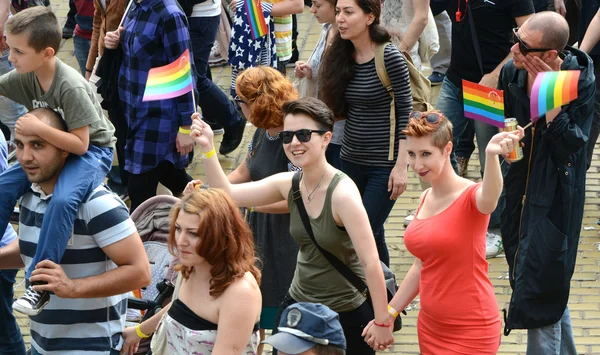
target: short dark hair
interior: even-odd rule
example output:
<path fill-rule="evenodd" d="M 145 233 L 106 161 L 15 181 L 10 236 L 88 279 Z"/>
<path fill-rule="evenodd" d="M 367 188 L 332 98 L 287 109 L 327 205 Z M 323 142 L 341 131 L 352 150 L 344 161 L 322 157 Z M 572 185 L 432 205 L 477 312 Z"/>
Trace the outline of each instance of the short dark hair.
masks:
<path fill-rule="evenodd" d="M 541 32 L 542 34 L 542 41 L 541 46 L 545 48 L 550 48 L 560 52 L 567 46 L 570 33 L 568 22 L 559 14 L 553 11 L 543 11 L 533 14 L 527 21 L 528 29 Z"/>
<path fill-rule="evenodd" d="M 56 54 L 58 53 L 62 36 L 62 32 L 55 14 L 48 8 L 44 6 L 34 6 L 18 13 L 6 22 L 5 27 L 7 33 L 15 35 L 25 33 L 29 34 L 28 45 L 38 53 L 49 47 L 53 48 Z"/>
<path fill-rule="evenodd" d="M 328 346 L 316 344 L 312 349 L 315 353 L 317 355 L 343 355 L 347 354 L 345 350 L 337 347 L 332 346 Z"/>
<path fill-rule="evenodd" d="M 306 97 L 296 100 L 288 101 L 283 104 L 282 110 L 284 118 L 290 114 L 303 114 L 308 116 L 314 120 L 318 124 L 320 129 L 331 131 L 333 130 L 333 121 L 334 117 L 332 112 L 327 105 L 320 100 L 312 97 Z"/>
<path fill-rule="evenodd" d="M 61 115 L 57 112 L 49 108 L 38 108 L 33 110 L 28 113 L 35 115 L 37 118 L 46 123 L 50 126 L 64 132 L 69 132 L 66 122 Z"/>

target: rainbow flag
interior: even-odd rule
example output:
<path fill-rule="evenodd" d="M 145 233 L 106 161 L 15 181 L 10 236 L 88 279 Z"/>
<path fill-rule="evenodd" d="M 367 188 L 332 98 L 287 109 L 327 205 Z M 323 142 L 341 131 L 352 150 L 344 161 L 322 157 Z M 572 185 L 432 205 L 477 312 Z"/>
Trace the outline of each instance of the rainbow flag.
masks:
<path fill-rule="evenodd" d="M 463 88 L 464 114 L 465 117 L 481 121 L 488 124 L 493 125 L 500 128 L 504 128 L 505 124 L 504 111 L 504 98 L 503 91 L 491 88 L 471 82 L 466 80 L 462 80 Z"/>
<path fill-rule="evenodd" d="M 580 70 L 575 70 L 571 71 L 566 71 L 544 72 L 537 74 L 531 93 L 530 111 L 531 115 L 531 121 L 535 122 L 548 111 L 566 104 L 571 101 L 577 98 L 578 94 L 578 82 L 580 75 Z"/>
<path fill-rule="evenodd" d="M 170 64 L 160 67 L 150 69 L 148 76 L 142 102 L 170 99 L 183 95 L 193 90 L 193 85 L 189 51 L 187 48 L 186 51 L 176 60 Z"/>
<path fill-rule="evenodd" d="M 248 24 L 251 31 L 252 39 L 256 39 L 265 36 L 269 31 L 262 9 L 261 0 L 244 0 L 244 5 L 247 15 Z"/>

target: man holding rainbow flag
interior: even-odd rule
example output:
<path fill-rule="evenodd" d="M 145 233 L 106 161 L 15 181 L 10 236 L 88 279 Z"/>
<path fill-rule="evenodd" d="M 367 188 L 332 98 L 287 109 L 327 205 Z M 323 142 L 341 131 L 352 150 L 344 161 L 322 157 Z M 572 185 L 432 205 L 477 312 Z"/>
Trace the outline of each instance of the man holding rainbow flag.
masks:
<path fill-rule="evenodd" d="M 501 224 L 502 237 L 509 266 L 510 282 L 513 292 L 505 318 L 505 336 L 513 329 L 528 329 L 527 355 L 542 354 L 577 354 L 567 305 L 571 278 L 573 274 L 583 216 L 585 190 L 586 152 L 593 114 L 595 83 L 592 60 L 583 52 L 566 46 L 570 30 L 565 19 L 555 12 L 541 12 L 532 16 L 518 29 L 514 31 L 515 44 L 511 49 L 514 58 L 502 68 L 499 86 L 504 92 L 504 106 L 506 117 L 515 117 L 521 126 L 532 125 L 525 133 L 523 151 L 524 158 L 510 165 L 505 177 L 506 207 Z"/>

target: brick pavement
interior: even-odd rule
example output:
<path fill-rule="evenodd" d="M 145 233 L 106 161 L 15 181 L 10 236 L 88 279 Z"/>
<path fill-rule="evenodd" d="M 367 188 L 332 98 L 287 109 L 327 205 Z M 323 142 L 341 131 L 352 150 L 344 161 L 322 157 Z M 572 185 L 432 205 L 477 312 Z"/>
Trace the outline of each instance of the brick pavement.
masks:
<path fill-rule="evenodd" d="M 586 198 L 585 211 L 577 264 L 572 282 L 571 295 L 569 305 L 573 322 L 573 329 L 579 354 L 600 354 L 600 283 L 599 279 L 600 263 L 600 227 L 595 223 L 600 217 L 600 148 L 597 144 L 593 163 L 587 175 Z M 414 259 L 407 251 L 403 242 L 404 229 L 403 220 L 409 211 L 416 209 L 421 191 L 418 178 L 409 173 L 409 185 L 407 190 L 398 200 L 386 224 L 387 240 L 390 251 L 392 269 L 400 281 L 412 264 Z M 404 329 L 394 335 L 396 341 L 391 353 L 396 354 L 419 354 L 416 330 L 416 322 L 418 310 L 418 302 L 413 302 L 413 308 L 404 319 Z M 500 309 L 506 307 L 510 299 L 511 292 L 507 275 L 507 263 L 502 255 L 489 261 L 489 275 L 494 287 Z M 321 28 L 307 10 L 299 18 L 299 46 L 301 53 L 300 58 L 306 61 L 317 42 Z M 499 353 L 505 355 L 524 355 L 526 347 L 526 333 L 522 331 L 514 331 L 507 337 L 503 337 Z M 227 171 L 235 168 L 243 159 L 253 129 L 248 127 L 240 148 L 228 156 L 218 156 L 222 165 Z M 212 68 L 214 81 L 228 93 L 231 72 L 228 66 Z M 77 68 L 73 52 L 72 40 L 66 40 L 63 44 L 58 56 L 64 61 Z M 68 0 L 55 1 L 52 6 L 63 24 L 68 10 Z M 191 163 L 189 168 L 190 174 L 196 178 L 204 178 L 203 162 L 198 158 Z M 479 165 L 477 157 L 473 156 L 470 161 L 468 176 L 475 179 L 479 177 Z M 23 325 L 23 331 L 27 341 L 29 337 L 25 319 L 20 318 L 19 322 Z M 434 88 L 435 98 L 438 89 Z M 220 135 L 215 138 L 220 141 Z"/>

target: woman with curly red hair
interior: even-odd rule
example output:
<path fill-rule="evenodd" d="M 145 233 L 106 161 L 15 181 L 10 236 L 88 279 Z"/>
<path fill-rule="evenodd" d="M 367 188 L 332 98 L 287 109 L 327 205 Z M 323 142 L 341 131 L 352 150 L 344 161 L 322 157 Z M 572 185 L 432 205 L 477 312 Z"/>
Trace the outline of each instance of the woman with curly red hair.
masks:
<path fill-rule="evenodd" d="M 286 157 L 279 134 L 283 129 L 283 120 L 282 107 L 284 102 L 297 99 L 298 95 L 291 83 L 276 69 L 264 66 L 246 69 L 236 78 L 236 87 L 237 101 L 247 119 L 257 128 L 250 143 L 244 162 L 228 175 L 229 182 L 235 184 L 261 180 L 277 173 L 299 170 Z M 288 205 L 284 202 L 268 206 L 259 206 L 248 209 L 248 222 L 254 235 L 257 252 L 262 263 L 263 281 L 261 285 L 263 300 L 260 327 L 262 340 L 266 329 L 274 329 L 278 307 L 286 295 L 293 278 L 298 247 L 289 232 L 290 219 Z"/>
<path fill-rule="evenodd" d="M 258 340 L 258 322 L 261 309 L 261 295 L 259 287 L 261 273 L 255 265 L 254 245 L 251 231 L 239 212 L 238 208 L 222 190 L 200 188 L 184 196 L 171 210 L 171 228 L 168 240 L 170 252 L 180 259 L 175 269 L 181 273 L 174 301 L 154 316 L 135 327 L 126 328 L 123 333 L 125 341 L 121 353 L 134 354 L 141 337 L 154 333 L 160 321 L 166 336 L 168 353 L 174 355 L 197 353 L 232 354 L 257 354 Z"/>

